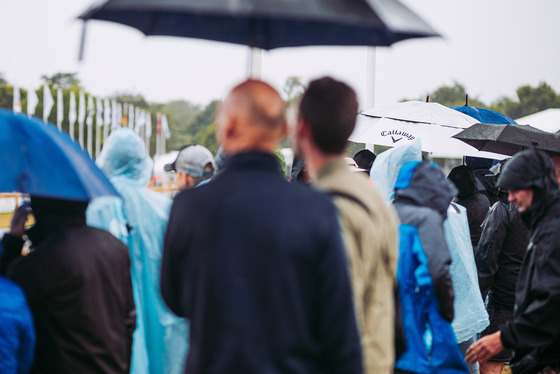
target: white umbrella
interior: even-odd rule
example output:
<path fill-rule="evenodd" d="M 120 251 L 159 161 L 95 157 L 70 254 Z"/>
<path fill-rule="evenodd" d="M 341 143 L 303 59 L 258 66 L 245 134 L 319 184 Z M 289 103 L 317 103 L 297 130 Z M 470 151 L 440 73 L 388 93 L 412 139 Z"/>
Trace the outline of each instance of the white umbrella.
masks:
<path fill-rule="evenodd" d="M 447 157 L 454 157 L 471 156 L 501 159 L 505 156 L 487 152 L 480 152 L 475 148 L 451 137 L 478 122 L 476 119 L 457 111 L 437 103 L 414 101 L 409 101 L 388 106 L 376 107 L 358 114 L 356 126 L 349 139 L 354 142 L 390 146 L 397 146 L 417 138 L 421 140 L 422 151 L 429 152 L 434 156 Z"/>

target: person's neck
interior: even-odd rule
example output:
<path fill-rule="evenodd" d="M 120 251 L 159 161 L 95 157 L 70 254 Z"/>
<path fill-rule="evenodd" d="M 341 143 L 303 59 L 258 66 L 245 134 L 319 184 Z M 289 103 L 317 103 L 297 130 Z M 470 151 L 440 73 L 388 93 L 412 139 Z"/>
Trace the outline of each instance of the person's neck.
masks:
<path fill-rule="evenodd" d="M 338 154 L 326 154 L 319 150 L 315 146 L 315 149 L 308 151 L 304 156 L 307 170 L 311 179 L 316 182 L 318 175 L 319 171 L 323 168 L 324 165 L 333 160 L 341 156 Z"/>

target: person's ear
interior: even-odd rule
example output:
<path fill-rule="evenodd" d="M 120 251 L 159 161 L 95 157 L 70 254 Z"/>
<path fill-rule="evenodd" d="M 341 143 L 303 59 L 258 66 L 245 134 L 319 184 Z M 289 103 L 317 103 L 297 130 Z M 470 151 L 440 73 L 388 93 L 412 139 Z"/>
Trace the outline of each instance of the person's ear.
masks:
<path fill-rule="evenodd" d="M 299 139 L 301 139 L 306 138 L 309 134 L 309 127 L 306 122 L 302 119 L 298 119 L 297 124 L 296 122 L 295 136 Z"/>

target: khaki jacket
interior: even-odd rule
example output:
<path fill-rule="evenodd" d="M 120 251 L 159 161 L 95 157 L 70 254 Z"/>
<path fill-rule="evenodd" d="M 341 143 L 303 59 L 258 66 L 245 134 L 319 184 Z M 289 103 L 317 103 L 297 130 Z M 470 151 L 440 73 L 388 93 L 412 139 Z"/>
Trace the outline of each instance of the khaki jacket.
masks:
<path fill-rule="evenodd" d="M 363 173 L 350 171 L 342 156 L 326 164 L 319 171 L 315 186 L 326 192 L 337 192 L 350 195 L 362 202 L 373 214 L 371 215 L 358 203 L 348 198 L 334 194 L 332 195 L 339 212 L 344 241 L 349 261 L 356 312 L 360 326 L 365 372 L 369 374 L 388 374 L 393 372 L 394 358 L 394 296 L 393 289 L 396 271 L 398 241 L 397 236 L 398 218 L 392 206 L 388 206 L 380 194 Z"/>

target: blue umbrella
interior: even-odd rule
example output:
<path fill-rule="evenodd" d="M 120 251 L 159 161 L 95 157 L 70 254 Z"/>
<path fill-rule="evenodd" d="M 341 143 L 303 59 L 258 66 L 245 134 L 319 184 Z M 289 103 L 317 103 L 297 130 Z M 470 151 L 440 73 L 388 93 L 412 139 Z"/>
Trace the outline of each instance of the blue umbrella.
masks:
<path fill-rule="evenodd" d="M 451 106 L 449 107 L 470 116 L 476 119 L 481 123 L 488 124 L 517 124 L 514 120 L 498 112 L 489 109 L 474 107 L 468 105 L 468 94 L 467 96 L 465 105 L 461 106 Z"/>
<path fill-rule="evenodd" d="M 54 125 L 46 124 L 38 119 L 15 114 L 11 111 L 0 109 L 0 160 L 2 164 L 0 171 L 0 192 L 19 192 L 39 197 L 81 201 L 89 200 L 102 195 L 119 195 L 110 182 L 85 151 L 65 133 L 59 131 Z"/>

